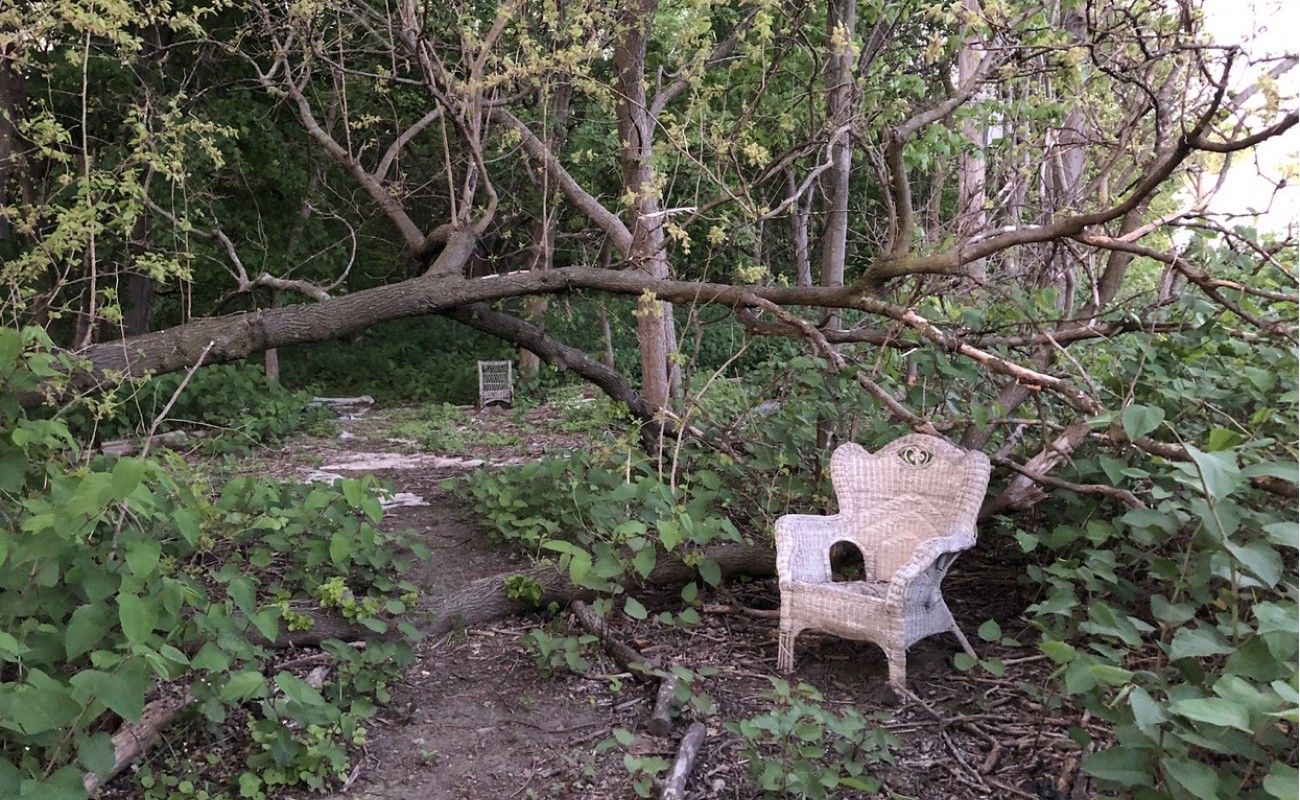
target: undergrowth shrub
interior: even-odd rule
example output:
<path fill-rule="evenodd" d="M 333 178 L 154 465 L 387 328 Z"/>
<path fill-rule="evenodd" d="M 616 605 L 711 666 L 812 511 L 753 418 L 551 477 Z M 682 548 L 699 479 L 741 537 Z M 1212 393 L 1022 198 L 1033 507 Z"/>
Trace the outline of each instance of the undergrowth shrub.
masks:
<path fill-rule="evenodd" d="M 176 456 L 81 460 L 64 418 L 28 419 L 17 398 L 65 369 L 40 331 L 0 330 L 0 537 L 0 797 L 85 798 L 84 774 L 106 772 L 113 763 L 112 731 L 122 722 L 139 720 L 148 697 L 163 684 L 192 693 L 198 713 L 211 726 L 221 725 L 238 706 L 248 719 L 254 745 L 239 779 L 242 796 L 253 798 L 276 786 L 323 787 L 336 779 L 348 748 L 356 744 L 395 666 L 410 661 L 413 629 L 402 622 L 402 638 L 371 641 L 363 652 L 341 642 L 325 643 L 342 666 L 317 690 L 286 671 L 267 678 L 268 642 L 312 624 L 308 611 L 324 604 L 321 585 L 343 586 L 334 603 L 359 609 L 353 618 L 377 633 L 384 633 L 415 592 L 399 575 L 423 549 L 407 535 L 383 533 L 376 527 L 382 513 L 373 480 L 306 486 L 243 477 L 215 489 Z"/>
<path fill-rule="evenodd" d="M 786 681 L 771 677 L 772 689 L 767 698 L 773 702 L 770 710 L 725 727 L 741 740 L 741 755 L 746 761 L 755 786 L 765 799 L 802 798 L 814 800 L 839 796 L 838 790 L 851 789 L 872 793 L 880 790 L 881 782 L 869 773 L 879 763 L 894 764 L 892 750 L 900 746 L 896 736 L 876 723 L 888 721 L 887 717 L 878 714 L 870 718 L 853 709 L 837 713 L 824 708 L 822 694 L 806 683 L 793 687 Z"/>
<path fill-rule="evenodd" d="M 84 406 L 66 414 L 70 430 L 78 441 L 109 440 L 145 434 L 173 398 L 177 397 L 155 432 L 190 430 L 210 434 L 202 444 L 209 450 L 227 450 L 280 441 L 289 435 L 334 419 L 332 410 L 311 404 L 311 393 L 291 390 L 267 378 L 259 366 L 248 363 L 205 366 L 195 371 L 179 394 L 175 395 L 185 378 L 184 373 L 169 373 L 129 384 L 101 397 L 87 400 Z"/>
<path fill-rule="evenodd" d="M 469 404 L 478 402 L 478 360 L 516 360 L 517 352 L 509 344 L 442 316 L 392 321 L 376 325 L 356 340 L 323 342 L 280 349 L 282 377 L 288 386 L 305 388 L 318 395 L 370 395 L 381 403 L 414 402 Z"/>
<path fill-rule="evenodd" d="M 1040 647 L 1058 666 L 1059 692 L 1112 727 L 1112 736 L 1083 766 L 1111 796 L 1156 800 L 1295 798 L 1297 782 L 1297 629 L 1297 536 L 1295 419 L 1297 364 L 1295 348 L 1241 340 L 1205 301 L 1185 297 L 1180 312 L 1195 323 L 1183 332 L 1163 335 L 1134 334 L 1092 355 L 1108 389 L 1128 401 L 1121 413 L 1092 421 L 1132 441 L 1146 435 L 1180 441 L 1190 461 L 1155 460 L 1133 449 L 1084 451 L 1075 458 L 1070 481 L 1130 488 L 1143 504 L 1129 509 L 1113 501 L 1064 491 L 1040 528 L 1016 533 L 1022 548 L 1038 559 L 1027 576 L 1043 593 L 1027 615 L 1044 636 Z"/>

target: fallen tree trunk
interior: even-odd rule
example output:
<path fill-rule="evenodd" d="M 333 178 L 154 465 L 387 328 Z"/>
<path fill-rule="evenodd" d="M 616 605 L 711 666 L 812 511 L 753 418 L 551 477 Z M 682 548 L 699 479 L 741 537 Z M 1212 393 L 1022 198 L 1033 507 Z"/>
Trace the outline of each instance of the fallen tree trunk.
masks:
<path fill-rule="evenodd" d="M 573 586 L 566 573 L 551 564 L 517 572 L 505 573 L 482 578 L 418 605 L 415 612 L 426 618 L 415 626 L 426 636 L 439 636 L 458 628 L 482 624 L 500 617 L 532 611 L 536 607 L 529 602 L 511 599 L 506 595 L 505 582 L 508 577 L 521 575 L 534 579 L 543 586 L 543 597 L 537 605 L 544 607 L 553 602 L 563 607 L 576 600 L 589 600 L 597 594 L 593 591 Z M 775 571 L 775 554 L 773 548 L 754 545 L 720 545 L 706 549 L 706 555 L 719 565 L 724 577 L 735 575 L 758 577 L 771 576 Z M 644 582 L 649 585 L 683 584 L 698 577 L 698 571 L 677 559 L 662 559 Z"/>

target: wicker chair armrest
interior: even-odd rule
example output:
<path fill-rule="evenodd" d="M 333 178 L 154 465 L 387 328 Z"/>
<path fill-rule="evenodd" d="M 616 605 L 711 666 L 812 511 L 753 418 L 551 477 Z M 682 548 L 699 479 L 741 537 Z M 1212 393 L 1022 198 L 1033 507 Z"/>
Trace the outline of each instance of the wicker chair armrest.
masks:
<path fill-rule="evenodd" d="M 776 522 L 775 533 L 777 556 L 777 572 L 780 581 L 820 582 L 830 580 L 828 556 L 829 547 L 846 536 L 847 524 L 843 516 L 838 514 L 829 516 L 791 514 L 780 517 Z"/>
<path fill-rule="evenodd" d="M 897 601 L 901 602 L 910 584 L 932 568 L 942 555 L 953 553 L 958 553 L 973 546 L 976 541 L 976 533 L 974 527 L 943 537 L 937 537 L 926 540 L 919 544 L 909 562 L 898 569 L 891 580 L 887 595 L 889 602 Z"/>

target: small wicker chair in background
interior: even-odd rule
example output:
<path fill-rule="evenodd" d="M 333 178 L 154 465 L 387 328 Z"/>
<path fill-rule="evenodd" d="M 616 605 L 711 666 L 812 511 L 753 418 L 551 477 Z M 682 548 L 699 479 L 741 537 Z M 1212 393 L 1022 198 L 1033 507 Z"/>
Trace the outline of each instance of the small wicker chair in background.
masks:
<path fill-rule="evenodd" d="M 915 434 L 902 437 L 873 454 L 852 442 L 838 447 L 831 459 L 831 477 L 841 510 L 834 516 L 785 515 L 776 524 L 777 564 L 781 596 L 778 670 L 793 670 L 795 641 L 802 630 L 812 629 L 850 639 L 872 641 L 885 651 L 891 684 L 906 687 L 906 651 L 913 643 L 934 634 L 951 630 L 967 653 L 975 655 L 940 594 L 940 583 L 959 553 L 976 542 L 976 518 L 987 488 L 990 466 L 983 453 L 964 451 L 937 437 Z M 861 580 L 835 581 L 832 573 L 831 550 L 838 542 L 846 542 L 861 550 L 864 573 Z"/>

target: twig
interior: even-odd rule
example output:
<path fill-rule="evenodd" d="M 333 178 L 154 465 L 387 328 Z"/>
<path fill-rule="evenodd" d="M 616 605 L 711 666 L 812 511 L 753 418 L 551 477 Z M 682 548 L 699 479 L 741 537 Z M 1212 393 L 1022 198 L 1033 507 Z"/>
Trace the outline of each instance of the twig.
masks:
<path fill-rule="evenodd" d="M 670 734 L 672 729 L 672 714 L 677 702 L 676 697 L 676 691 L 679 681 L 677 675 L 671 672 L 662 679 L 657 693 L 655 705 L 652 711 L 647 727 L 647 731 L 651 736 L 664 737 Z"/>
<path fill-rule="evenodd" d="M 692 766 L 705 740 L 707 733 L 706 725 L 694 721 L 681 741 L 675 761 L 663 787 L 661 795 L 662 800 L 685 800 L 686 794 L 685 790 Z"/>
<path fill-rule="evenodd" d="M 601 638 L 606 650 L 614 660 L 627 670 L 649 677 L 658 677 L 656 670 L 662 669 L 662 664 L 656 659 L 648 658 L 615 637 L 609 632 L 604 620 L 585 602 L 578 600 L 572 603 L 570 608 L 581 625 L 591 633 Z"/>
<path fill-rule="evenodd" d="M 1078 484 L 1032 471 L 1011 459 L 995 457 L 991 460 L 996 464 L 1013 470 L 1035 482 L 1080 493 L 1099 494 L 1119 500 L 1130 508 L 1146 508 L 1145 504 L 1132 493 L 1121 488 L 1097 484 Z"/>
<path fill-rule="evenodd" d="M 144 458 L 148 454 L 154 434 L 159 426 L 165 419 L 173 406 L 195 373 L 202 365 L 207 355 L 214 346 L 216 340 L 210 340 L 193 364 L 187 371 L 184 377 L 162 410 L 152 422 L 144 438 L 144 442 L 140 452 L 140 457 Z"/>

